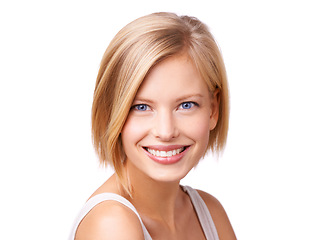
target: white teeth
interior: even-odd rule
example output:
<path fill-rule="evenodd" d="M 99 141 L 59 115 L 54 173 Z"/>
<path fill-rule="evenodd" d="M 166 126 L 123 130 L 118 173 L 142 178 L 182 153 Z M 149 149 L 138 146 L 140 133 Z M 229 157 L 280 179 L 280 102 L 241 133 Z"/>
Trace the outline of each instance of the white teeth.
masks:
<path fill-rule="evenodd" d="M 169 157 L 174 156 L 182 152 L 184 148 L 185 147 L 181 147 L 181 148 L 170 151 L 161 151 L 148 148 L 147 149 L 148 152 L 155 156 L 160 157 Z"/>

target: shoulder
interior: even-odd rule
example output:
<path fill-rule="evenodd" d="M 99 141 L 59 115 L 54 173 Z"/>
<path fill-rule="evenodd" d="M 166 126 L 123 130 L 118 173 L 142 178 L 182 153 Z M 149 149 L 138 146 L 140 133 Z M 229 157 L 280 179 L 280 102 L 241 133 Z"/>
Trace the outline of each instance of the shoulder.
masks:
<path fill-rule="evenodd" d="M 217 230 L 219 237 L 220 240 L 236 240 L 236 238 L 235 234 L 228 217 L 223 207 L 219 201 L 213 196 L 203 191 L 197 190 L 197 191 L 205 203 L 208 208 L 213 220 Z"/>
<path fill-rule="evenodd" d="M 106 240 L 115 239 L 113 240 L 126 239 L 133 239 L 144 240 L 143 232 L 140 221 L 136 214 L 132 210 L 120 203 L 115 201 L 104 201 L 93 208 L 85 217 L 80 224 L 77 230 L 75 240 Z"/>

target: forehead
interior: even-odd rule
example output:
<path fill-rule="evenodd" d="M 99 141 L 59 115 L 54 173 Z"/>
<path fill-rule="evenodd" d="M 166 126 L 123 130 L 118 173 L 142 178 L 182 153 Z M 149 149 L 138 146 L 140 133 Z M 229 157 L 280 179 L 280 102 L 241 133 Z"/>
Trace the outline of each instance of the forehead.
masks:
<path fill-rule="evenodd" d="M 161 98 L 168 95 L 174 97 L 174 96 L 178 97 L 182 95 L 190 95 L 194 94 L 209 95 L 208 87 L 205 81 L 201 77 L 195 65 L 191 59 L 185 54 L 181 55 L 170 57 L 155 65 L 151 70 L 142 83 L 140 87 L 136 97 L 145 97 L 143 98 L 152 97 Z"/>

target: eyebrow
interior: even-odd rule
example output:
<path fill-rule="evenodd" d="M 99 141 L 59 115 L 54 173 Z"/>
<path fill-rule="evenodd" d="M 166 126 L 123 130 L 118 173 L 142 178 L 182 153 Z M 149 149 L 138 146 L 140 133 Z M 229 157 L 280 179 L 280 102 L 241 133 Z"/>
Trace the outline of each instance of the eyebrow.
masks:
<path fill-rule="evenodd" d="M 196 97 L 203 98 L 203 95 L 199 94 L 188 94 L 190 95 L 186 95 L 181 97 L 175 100 L 178 102 L 191 98 Z"/>
<path fill-rule="evenodd" d="M 139 97 L 139 98 L 136 97 L 133 102 L 140 102 L 149 103 L 153 103 L 155 102 L 149 99 Z"/>
<path fill-rule="evenodd" d="M 203 98 L 203 95 L 201 94 L 187 94 L 189 95 L 185 95 L 180 97 L 176 99 L 176 102 L 180 102 L 184 100 L 196 97 L 201 98 Z M 134 102 L 139 101 L 137 102 L 142 102 L 151 103 L 149 104 L 154 103 L 154 101 L 150 99 L 138 97 L 134 99 Z"/>

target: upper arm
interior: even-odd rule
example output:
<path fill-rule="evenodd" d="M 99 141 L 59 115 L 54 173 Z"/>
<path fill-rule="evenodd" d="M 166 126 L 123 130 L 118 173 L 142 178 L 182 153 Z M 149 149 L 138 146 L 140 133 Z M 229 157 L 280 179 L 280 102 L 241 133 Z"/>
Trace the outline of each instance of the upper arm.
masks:
<path fill-rule="evenodd" d="M 209 194 L 202 191 L 198 191 L 198 192 L 206 204 L 210 212 L 215 225 L 217 230 L 218 234 L 220 240 L 236 240 L 236 237 L 234 231 L 227 215 L 223 207 L 219 201 L 216 198 Z"/>
<path fill-rule="evenodd" d="M 143 232 L 140 221 L 135 213 L 127 207 L 117 202 L 111 201 L 106 201 L 101 203 L 96 206 L 87 214 L 78 227 L 76 234 L 75 240 L 122 240 L 127 239 L 144 240 Z"/>

